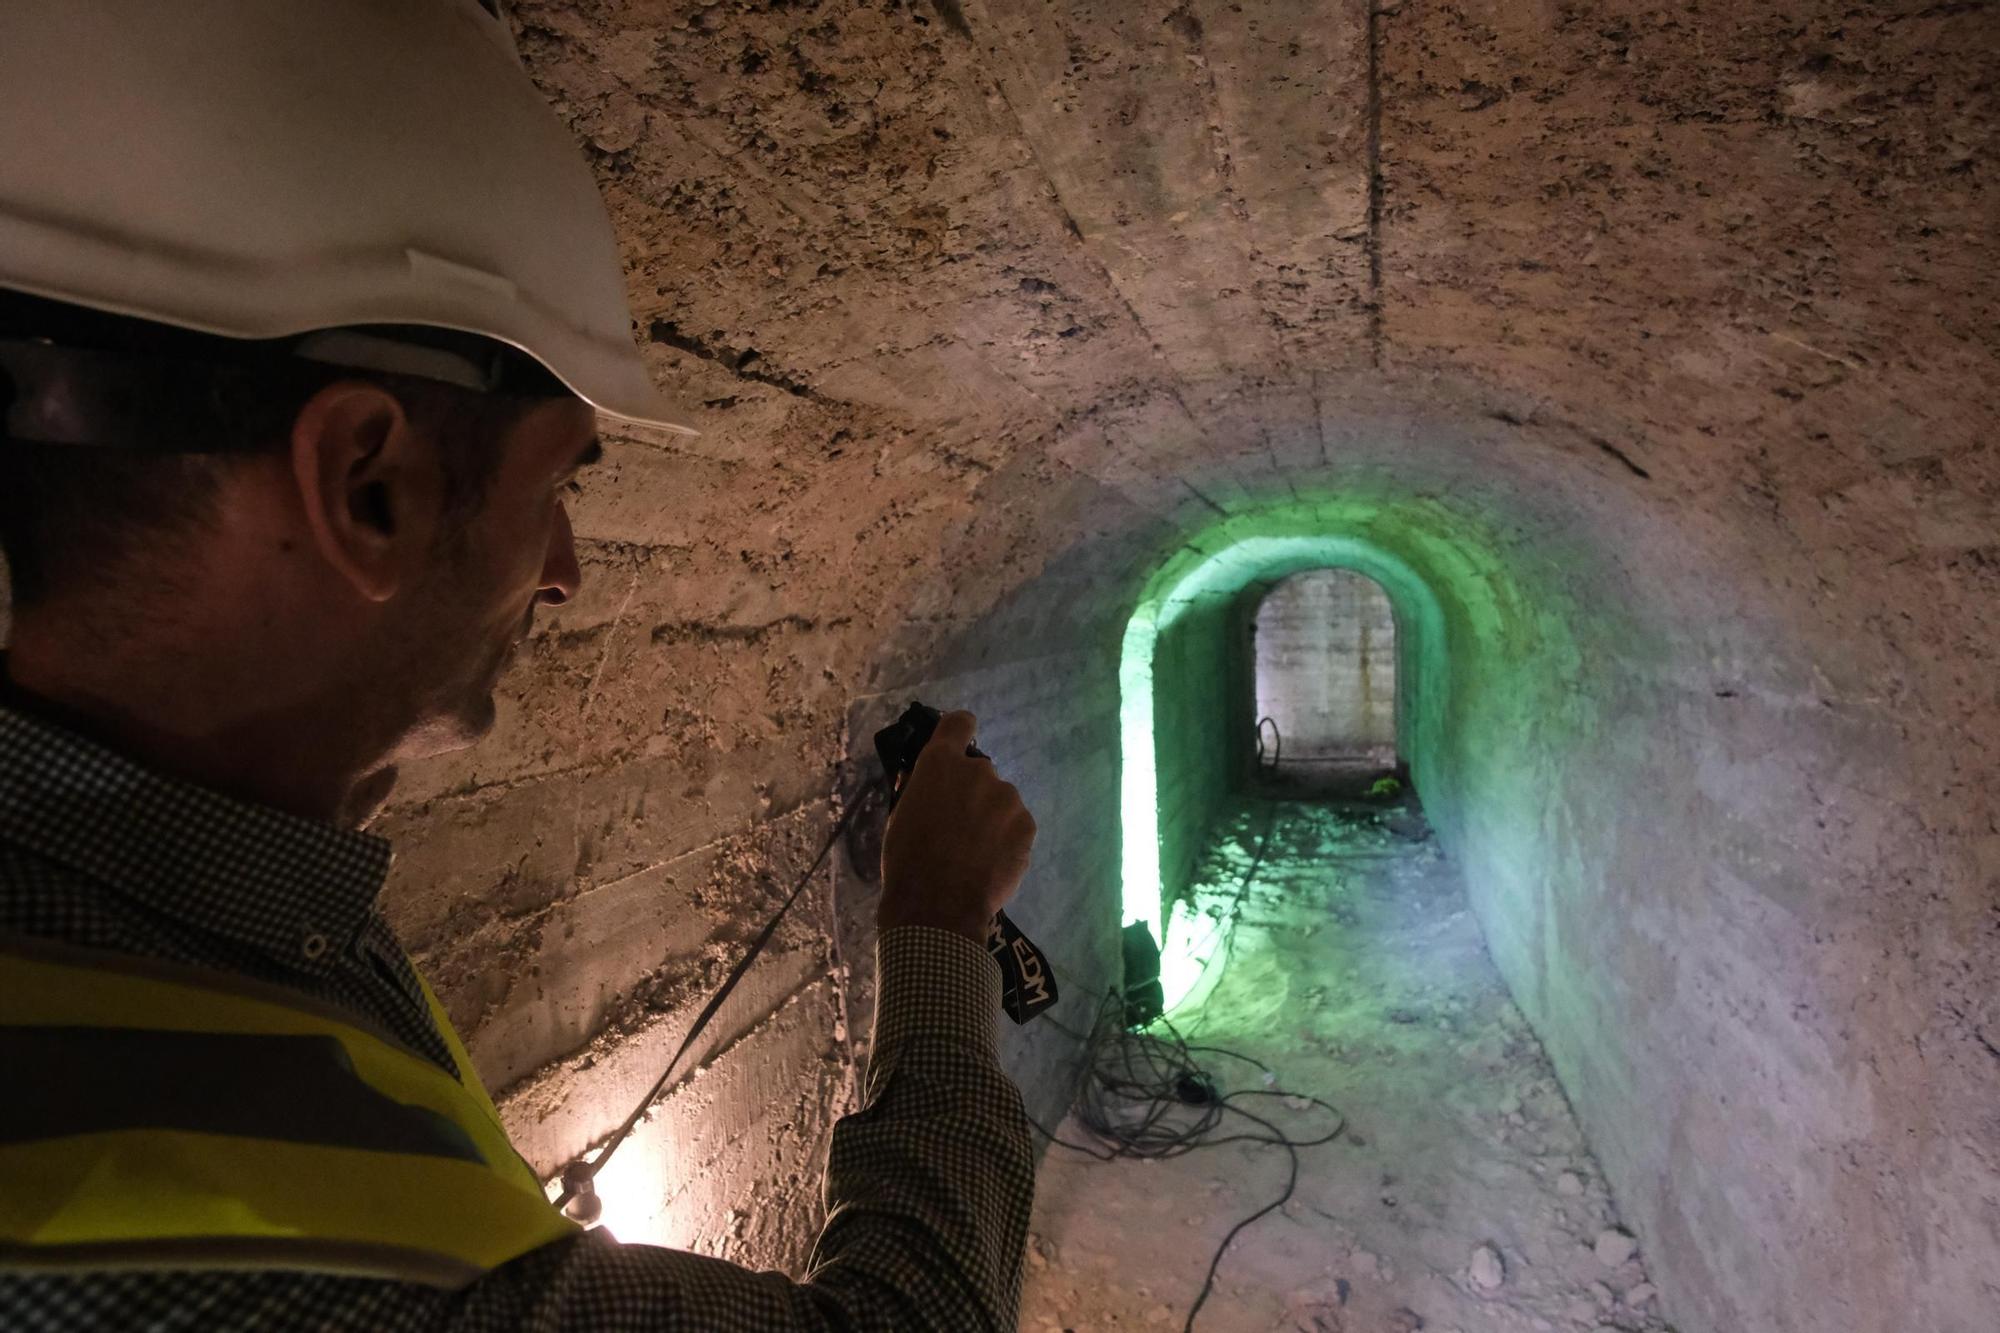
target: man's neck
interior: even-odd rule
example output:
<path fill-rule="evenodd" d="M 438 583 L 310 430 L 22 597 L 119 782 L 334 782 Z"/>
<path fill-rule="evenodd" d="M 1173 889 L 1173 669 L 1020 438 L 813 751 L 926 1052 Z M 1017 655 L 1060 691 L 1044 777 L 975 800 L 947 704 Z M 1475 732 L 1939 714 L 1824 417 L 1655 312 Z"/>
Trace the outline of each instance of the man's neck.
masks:
<path fill-rule="evenodd" d="M 128 644 L 118 654 L 76 652 L 16 621 L 13 645 L 0 658 L 0 701 L 90 739 L 158 773 L 244 801 L 343 826 L 360 826 L 385 802 L 396 775 L 379 745 L 370 746 L 366 715 L 352 700 L 303 696 L 280 701 L 248 679 L 225 679 L 226 673 L 195 656 L 167 651 L 145 653 Z"/>

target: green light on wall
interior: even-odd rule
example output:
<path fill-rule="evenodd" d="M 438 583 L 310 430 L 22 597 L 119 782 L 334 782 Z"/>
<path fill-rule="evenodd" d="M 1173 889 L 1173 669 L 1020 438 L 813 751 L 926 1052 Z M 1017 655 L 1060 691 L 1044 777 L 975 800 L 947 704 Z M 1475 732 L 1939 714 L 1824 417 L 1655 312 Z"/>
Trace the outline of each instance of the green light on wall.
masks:
<path fill-rule="evenodd" d="M 1197 601 L 1233 596 L 1251 584 L 1314 568 L 1348 568 L 1383 585 L 1397 614 L 1399 644 L 1413 666 L 1398 686 L 1406 695 L 1406 750 L 1414 768 L 1422 771 L 1431 728 L 1429 718 L 1442 689 L 1444 618 L 1428 584 L 1397 554 L 1366 532 L 1381 515 L 1368 504 L 1334 501 L 1300 504 L 1223 521 L 1183 546 L 1150 580 L 1126 628 L 1120 667 L 1121 731 L 1122 903 L 1125 923 L 1142 922 L 1161 944 L 1161 982 L 1167 1009 L 1199 1000 L 1212 956 L 1226 939 L 1229 923 L 1196 916 L 1180 893 L 1185 885 L 1163 883 L 1155 657 L 1160 638 Z"/>
<path fill-rule="evenodd" d="M 1155 940 L 1163 942 L 1160 977 L 1165 1007 L 1170 1010 L 1192 994 L 1223 932 L 1219 927 L 1202 932 L 1185 902 L 1175 901 L 1171 920 L 1164 920 L 1159 832 L 1157 749 L 1155 742 L 1153 663 L 1159 628 L 1155 607 L 1143 604 L 1128 623 L 1121 660 L 1121 784 L 1123 921 L 1144 923 Z"/>
<path fill-rule="evenodd" d="M 1126 628 L 1120 668 L 1121 710 L 1121 814 L 1123 830 L 1123 922 L 1144 922 L 1157 942 L 1164 936 L 1161 908 L 1156 759 L 1153 707 L 1153 651 L 1157 637 L 1156 618 L 1152 607 L 1142 604 Z"/>

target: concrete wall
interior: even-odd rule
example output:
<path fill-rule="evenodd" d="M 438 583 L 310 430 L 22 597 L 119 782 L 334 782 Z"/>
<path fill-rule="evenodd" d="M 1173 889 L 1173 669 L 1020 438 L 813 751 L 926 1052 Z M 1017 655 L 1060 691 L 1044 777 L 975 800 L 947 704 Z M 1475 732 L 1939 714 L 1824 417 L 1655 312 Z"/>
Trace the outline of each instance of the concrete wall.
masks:
<path fill-rule="evenodd" d="M 1396 742 L 1396 649 L 1393 611 L 1387 593 L 1374 581 L 1348 571 L 1330 570 L 1295 574 L 1266 594 L 1254 618 L 1257 717 L 1270 717 L 1279 729 L 1278 765 L 1340 759 L 1393 762 Z"/>
<path fill-rule="evenodd" d="M 1475 907 L 1500 967 L 1549 1049 L 1641 1240 L 1680 1281 L 1678 1321 L 1716 1328 L 1798 1328 L 1797 1308 L 1838 1309 L 1846 1327 L 1867 1327 L 1892 1298 L 1940 1328 L 1971 1330 L 1984 1315 L 1974 1266 L 1985 1237 L 1935 1250 L 1922 1262 L 1936 1286 L 1908 1284 L 1925 1199 L 1982 1199 L 1991 1180 L 1961 1146 L 1939 1172 L 1924 1127 L 1935 1108 L 1849 1074 L 1854 1059 L 1891 1059 L 1893 1036 L 1867 1029 L 1841 958 L 1881 947 L 1844 903 L 1875 902 L 1866 879 L 1891 844 L 1912 851 L 1893 814 L 1827 798 L 1827 776 L 1867 766 L 1871 781 L 1894 789 L 1920 763 L 1832 681 L 1835 658 L 1813 659 L 1764 601 L 1717 589 L 1730 564 L 1611 491 L 1587 496 L 1520 457 L 1521 481 L 1488 480 L 1477 503 L 1435 504 L 1424 462 L 1411 456 L 1402 484 L 1359 481 L 1342 504 L 1305 509 L 1282 500 L 1188 534 L 1180 547 L 1223 553 L 1284 533 L 1317 539 L 1336 531 L 1411 568 L 1438 605 L 1442 625 L 1420 670 L 1443 674 L 1435 721 L 1411 757 L 1441 839 L 1467 867 Z M 1204 665 L 1236 642 L 1225 618 L 1197 609 L 1230 604 L 1227 584 L 1212 588 L 1160 640 L 1153 681 L 1162 696 L 1161 793 L 1201 790 L 1209 780 L 1168 766 L 1213 763 L 1218 752 L 1167 735 L 1188 717 L 1228 713 L 1227 681 Z M 1818 1270 L 1807 1256 L 1815 1213 L 1867 1180 L 1879 1210 L 1843 1234 L 1865 1236 L 1866 1270 Z M 1794 1237 L 1782 1261 L 1743 1238 Z M 1951 977 L 1953 946 L 1915 975 Z M 1285 556 L 1294 565 L 1327 562 L 1309 551 Z M 1885 1120 L 1910 1131 L 1883 1140 Z"/>
<path fill-rule="evenodd" d="M 1572 6 L 1431 0 L 1399 6 L 964 0 L 948 5 L 734 7 L 522 0 L 525 58 L 598 165 L 627 245 L 632 291 L 658 374 L 699 407 L 705 437 L 666 449 L 621 440 L 578 517 L 595 585 L 524 664 L 502 751 L 422 776 L 395 818 L 410 850 L 394 901 L 498 1069 L 521 1069 L 623 1032 L 631 998 L 748 931 L 824 801 L 855 698 L 1000 662 L 1068 661 L 1049 688 L 1011 691 L 1007 762 L 1054 772 L 1034 751 L 1077 743 L 1072 701 L 1101 728 L 1119 633 L 1152 574 L 1223 516 L 1341 496 L 1371 498 L 1328 517 L 1420 565 L 1446 628 L 1440 687 L 1409 756 L 1450 847 L 1467 862 L 1492 948 L 1555 1059 L 1680 1327 L 1692 1333 L 1989 1327 L 2000 1258 L 1994 792 L 2000 790 L 1996 377 L 1990 7 L 1809 2 L 1733 9 L 1651 0 Z M 713 861 L 719 877 L 632 898 L 633 947 L 514 970 L 624 876 Z M 600 1093 L 580 1070 L 554 1116 L 511 1101 L 513 1123 L 585 1140 Z M 778 1160 L 714 1189 L 810 1217 L 810 1197 Z M 1116 819 L 1103 787 L 1037 811 L 1080 844 Z M 548 1020 L 507 1002 L 522 986 L 547 991 Z M 650 1020 L 669 1031 L 688 999 L 668 994 Z M 808 1043 L 839 1057 L 832 1016 Z"/>

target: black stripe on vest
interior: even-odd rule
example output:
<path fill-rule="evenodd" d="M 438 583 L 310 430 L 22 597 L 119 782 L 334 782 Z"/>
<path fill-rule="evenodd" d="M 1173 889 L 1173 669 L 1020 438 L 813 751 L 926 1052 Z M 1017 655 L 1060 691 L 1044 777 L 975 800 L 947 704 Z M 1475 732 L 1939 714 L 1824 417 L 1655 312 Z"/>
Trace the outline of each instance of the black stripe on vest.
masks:
<path fill-rule="evenodd" d="M 340 1041 L 327 1035 L 235 1034 L 72 1026 L 0 1027 L 0 1067 L 12 1071 L 10 1092 L 0 1099 L 0 1142 L 13 1144 L 83 1134 L 128 1130 L 185 1131 L 485 1162 L 473 1142 L 456 1123 L 429 1108 L 397 1102 L 361 1080 Z"/>

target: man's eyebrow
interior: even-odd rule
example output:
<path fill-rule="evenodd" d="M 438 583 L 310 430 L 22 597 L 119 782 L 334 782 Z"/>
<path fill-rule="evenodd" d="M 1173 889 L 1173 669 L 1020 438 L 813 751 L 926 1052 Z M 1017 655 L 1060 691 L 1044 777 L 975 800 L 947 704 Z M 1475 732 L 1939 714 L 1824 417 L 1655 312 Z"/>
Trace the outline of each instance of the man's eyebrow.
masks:
<path fill-rule="evenodd" d="M 601 461 L 604 452 L 600 437 L 593 437 L 585 446 L 568 469 L 568 473 L 574 473 Z"/>

